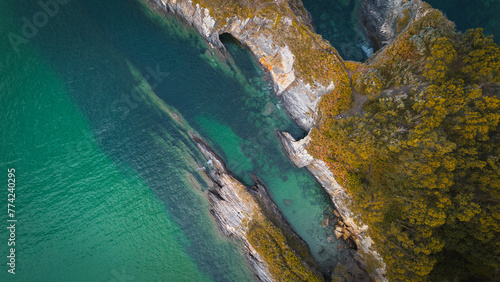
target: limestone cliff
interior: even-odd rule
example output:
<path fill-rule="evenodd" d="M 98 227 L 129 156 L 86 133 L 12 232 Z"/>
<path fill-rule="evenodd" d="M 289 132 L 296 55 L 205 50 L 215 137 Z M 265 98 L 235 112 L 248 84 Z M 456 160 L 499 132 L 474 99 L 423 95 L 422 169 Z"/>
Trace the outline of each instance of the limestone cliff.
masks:
<path fill-rule="evenodd" d="M 307 13 L 300 1 L 285 1 L 237 0 L 227 1 L 223 4 L 213 0 L 155 0 L 158 5 L 167 10 L 172 12 L 196 28 L 207 41 L 218 48 L 224 48 L 219 38 L 221 34 L 228 33 L 250 49 L 256 59 L 270 75 L 274 83 L 274 89 L 293 120 L 306 131 L 310 130 L 313 124 L 320 97 L 335 89 L 335 73 L 345 71 L 342 61 L 335 49 L 312 30 Z"/>
<path fill-rule="evenodd" d="M 413 1 L 403 0 L 362 0 L 360 11 L 360 18 L 366 33 L 371 40 L 376 50 L 379 49 L 387 45 L 405 28 L 413 21 L 421 17 L 424 10 L 425 2 L 418 0 Z"/>
<path fill-rule="evenodd" d="M 255 214 L 258 209 L 256 202 L 251 199 L 251 195 L 246 191 L 246 187 L 240 183 L 228 173 L 224 164 L 220 158 L 203 142 L 199 139 L 193 138 L 197 143 L 198 148 L 207 158 L 213 167 L 210 177 L 213 181 L 216 188 L 209 193 L 208 197 L 211 204 L 211 213 L 216 220 L 223 233 L 228 236 L 233 236 L 239 239 L 243 244 L 245 248 L 245 255 L 247 259 L 251 264 L 256 276 L 263 281 L 273 281 L 267 264 L 256 250 L 248 241 L 246 237 L 246 233 L 248 229 L 245 223 L 255 216 Z"/>
<path fill-rule="evenodd" d="M 368 226 L 360 224 L 354 220 L 355 216 L 352 213 L 349 208 L 350 199 L 346 192 L 337 182 L 333 174 L 328 168 L 325 162 L 314 158 L 308 153 L 306 148 L 311 140 L 309 135 L 297 142 L 288 132 L 279 132 L 277 135 L 289 159 L 298 167 L 306 167 L 314 176 L 319 182 L 331 198 L 342 221 L 345 226 L 343 229 L 345 239 L 352 238 L 356 244 L 358 250 L 355 257 L 360 264 L 366 269 L 370 271 L 373 278 L 378 281 L 387 281 L 384 277 L 384 265 L 379 255 L 376 251 L 373 242 L 366 233 Z M 367 264 L 368 261 L 375 261 L 376 268 Z"/>

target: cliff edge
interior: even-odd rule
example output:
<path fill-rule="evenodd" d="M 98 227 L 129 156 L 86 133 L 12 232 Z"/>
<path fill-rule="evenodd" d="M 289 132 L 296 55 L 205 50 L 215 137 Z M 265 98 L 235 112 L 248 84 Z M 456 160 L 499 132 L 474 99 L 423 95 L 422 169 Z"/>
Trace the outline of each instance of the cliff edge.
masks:
<path fill-rule="evenodd" d="M 338 78 L 347 74 L 342 60 L 335 49 L 324 39 L 313 31 L 307 12 L 299 0 L 279 1 L 245 0 L 237 0 L 225 1 L 223 5 L 219 1 L 211 0 L 155 0 L 159 6 L 175 14 L 197 29 L 207 42 L 218 48 L 225 48 L 218 37 L 222 34 L 228 33 L 244 45 L 248 47 L 256 59 L 270 75 L 274 83 L 274 89 L 276 94 L 281 100 L 291 118 L 307 132 L 311 129 L 315 119 L 319 101 L 322 96 L 328 94 L 334 90 Z"/>
<path fill-rule="evenodd" d="M 332 112 L 330 108 L 340 111 L 350 109 L 352 102 L 351 94 L 343 91 L 349 83 L 348 71 L 344 62 L 330 43 L 314 32 L 307 13 L 300 0 L 283 0 L 273 1 L 251 0 L 228 0 L 223 3 L 213 0 L 155 0 L 158 6 L 176 15 L 198 30 L 207 42 L 218 49 L 225 49 L 218 36 L 228 33 L 249 49 L 262 68 L 267 71 L 272 79 L 275 92 L 290 116 L 298 125 L 308 132 L 312 129 L 314 124 L 324 117 L 317 114 L 323 112 Z M 371 239 L 364 233 L 366 226 L 358 227 L 354 222 L 346 204 L 349 198 L 327 167 L 325 163 L 310 156 L 303 145 L 303 155 L 298 156 L 288 151 L 290 157 L 295 156 L 296 160 L 300 160 L 296 165 L 301 167 L 306 165 L 308 169 L 318 180 L 331 197 L 343 221 L 342 237 L 353 239 L 364 253 L 355 256 L 358 262 L 366 267 L 375 280 L 384 281 L 383 261 L 373 249 Z M 235 235 L 241 239 L 245 238 L 245 228 L 241 229 L 242 218 L 230 222 L 219 212 L 212 213 L 226 232 Z M 218 192 L 214 192 L 209 196 L 215 210 L 229 212 L 230 208 L 224 206 L 225 201 L 215 201 L 224 197 Z M 261 256 L 254 263 L 256 271 L 265 273 L 266 265 L 258 262 L 264 261 Z M 222 176 L 221 180 L 226 184 L 235 183 L 229 176 Z M 249 258 L 257 258 L 255 250 L 249 244 Z M 327 97 L 334 103 L 320 105 L 321 97 Z M 241 201 L 245 204 L 250 198 L 243 199 L 234 198 L 234 203 Z M 248 212 L 239 211 L 238 218 L 245 213 L 248 217 Z M 262 225 L 253 225 L 256 230 L 261 230 Z M 372 268 L 368 267 L 367 261 L 374 262 Z M 255 210 L 253 205 L 244 210 Z M 263 279 L 268 279 L 269 275 L 262 275 Z M 309 142 L 307 138 L 303 142 Z"/>

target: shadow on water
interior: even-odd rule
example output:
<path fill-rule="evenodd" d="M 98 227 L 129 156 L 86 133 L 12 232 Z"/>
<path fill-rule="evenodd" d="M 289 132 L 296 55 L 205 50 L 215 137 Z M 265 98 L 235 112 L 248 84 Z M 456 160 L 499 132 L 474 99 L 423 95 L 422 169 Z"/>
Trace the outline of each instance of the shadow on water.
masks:
<path fill-rule="evenodd" d="M 203 160 L 197 149 L 180 126 L 168 116 L 161 114 L 139 97 L 138 84 L 127 63 L 130 53 L 144 53 L 137 57 L 147 58 L 143 61 L 130 55 L 130 61 L 137 62 L 152 86 L 156 84 L 175 85 L 176 76 L 174 72 L 189 69 L 200 71 L 196 64 L 188 67 L 183 58 L 192 58 L 199 61 L 201 43 L 196 47 L 189 47 L 191 38 L 179 38 L 165 34 L 164 30 L 144 15 L 137 1 L 70 1 L 30 42 L 65 82 L 69 93 L 92 127 L 96 138 L 104 152 L 117 163 L 133 168 L 164 204 L 169 215 L 189 240 L 180 242 L 201 271 L 214 280 L 221 281 L 248 281 L 252 277 L 244 267 L 243 259 L 231 242 L 221 239 L 208 213 L 208 205 L 203 195 L 192 188 L 193 180 L 206 186 L 198 175 L 196 163 Z M 32 15 L 40 10 L 35 1 L 24 4 L 19 16 Z M 168 91 L 183 91 L 181 87 Z"/>

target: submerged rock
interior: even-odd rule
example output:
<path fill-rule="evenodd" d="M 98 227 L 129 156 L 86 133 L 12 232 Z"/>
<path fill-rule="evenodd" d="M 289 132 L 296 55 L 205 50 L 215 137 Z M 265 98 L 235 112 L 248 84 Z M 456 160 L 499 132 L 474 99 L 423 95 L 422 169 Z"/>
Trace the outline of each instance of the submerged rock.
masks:
<path fill-rule="evenodd" d="M 266 105 L 263 112 L 261 113 L 265 116 L 268 116 L 272 114 L 274 110 L 275 106 L 274 105 L 270 100 Z"/>
<path fill-rule="evenodd" d="M 340 239 L 342 236 L 343 235 L 342 232 L 341 232 L 336 229 L 334 232 L 334 233 L 336 237 L 336 239 Z"/>
<path fill-rule="evenodd" d="M 286 206 L 291 206 L 293 204 L 293 200 L 289 199 L 284 199 L 283 202 L 285 205 Z"/>
<path fill-rule="evenodd" d="M 329 219 L 328 217 L 324 219 L 321 223 L 321 227 L 326 228 L 329 224 Z"/>

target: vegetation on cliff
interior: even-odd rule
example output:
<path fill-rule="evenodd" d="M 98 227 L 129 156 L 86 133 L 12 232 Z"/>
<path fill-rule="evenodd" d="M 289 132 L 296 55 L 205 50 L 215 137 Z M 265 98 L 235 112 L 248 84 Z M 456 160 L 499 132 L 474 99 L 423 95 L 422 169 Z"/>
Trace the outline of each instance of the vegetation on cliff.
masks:
<path fill-rule="evenodd" d="M 315 33 L 309 19 L 308 13 L 303 6 L 301 1 L 297 0 L 266 1 L 260 0 L 225 0 L 223 4 L 215 0 L 193 0 L 193 3 L 210 10 L 210 14 L 216 21 L 216 27 L 224 27 L 229 20 L 237 18 L 242 20 L 253 18 L 268 19 L 270 24 L 255 27 L 260 33 L 273 38 L 273 43 L 279 46 L 287 45 L 294 56 L 294 63 L 293 67 L 296 75 L 305 82 L 313 85 L 317 82 L 325 86 L 329 85 L 334 77 L 345 71 L 342 60 L 335 49 L 319 35 Z M 273 68 L 273 61 L 262 58 L 259 62 L 269 70 Z M 290 22 L 284 20 L 285 16 Z"/>
<path fill-rule="evenodd" d="M 323 281 L 323 279 L 318 275 L 311 271 L 290 247 L 281 230 L 275 226 L 267 219 L 262 220 L 254 219 L 249 224 L 249 229 L 247 233 L 249 241 L 263 258 L 269 266 L 269 269 L 276 281 Z"/>
<path fill-rule="evenodd" d="M 485 37 L 480 29 L 459 33 L 454 30 L 454 26 L 437 10 L 429 9 L 423 18 L 408 24 L 404 14 L 400 21 L 402 26 L 398 37 L 366 64 L 347 63 L 351 80 L 341 77 L 336 96 L 325 96 L 320 119 L 311 134 L 313 140 L 308 150 L 314 156 L 326 161 L 341 184 L 348 190 L 353 200 L 352 208 L 359 213 L 361 220 L 370 226 L 369 234 L 373 239 L 387 266 L 387 275 L 390 280 L 415 281 L 476 278 L 499 279 L 500 255 L 500 49 L 490 37 Z M 349 97 L 353 91 L 370 97 L 361 110 L 346 112 L 337 97 Z"/>

